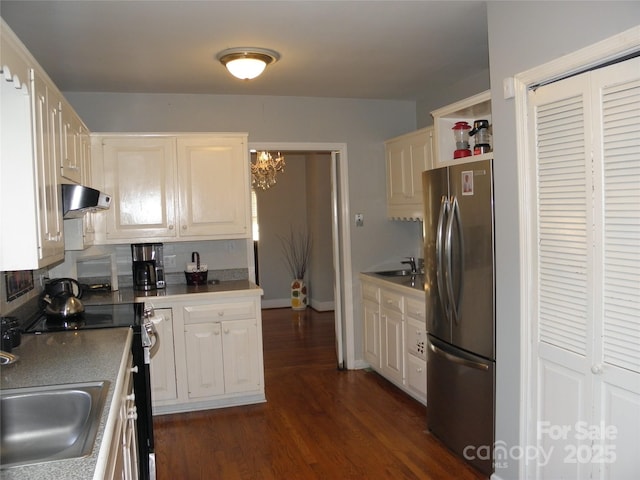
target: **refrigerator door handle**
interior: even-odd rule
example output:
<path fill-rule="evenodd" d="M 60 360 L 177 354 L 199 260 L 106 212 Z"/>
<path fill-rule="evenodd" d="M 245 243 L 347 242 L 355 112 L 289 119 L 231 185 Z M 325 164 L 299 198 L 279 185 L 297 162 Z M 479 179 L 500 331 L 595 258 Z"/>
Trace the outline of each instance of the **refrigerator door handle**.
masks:
<path fill-rule="evenodd" d="M 444 285 L 444 278 L 443 263 L 446 259 L 445 252 L 443 252 L 444 246 L 444 230 L 445 222 L 450 210 L 450 205 L 449 200 L 446 196 L 442 196 L 440 209 L 437 226 L 435 246 L 436 254 L 436 275 L 438 291 L 438 296 L 440 303 L 445 315 L 444 316 L 446 320 L 450 320 L 450 303 L 447 298 L 447 292 Z"/>
<path fill-rule="evenodd" d="M 485 371 L 489 369 L 489 365 L 456 356 L 445 351 L 434 345 L 433 343 L 429 342 L 429 346 L 432 352 L 447 359 L 448 360 L 454 363 L 476 369 Z"/>
<path fill-rule="evenodd" d="M 449 300 L 451 315 L 454 321 L 458 324 L 459 318 L 459 311 L 462 294 L 463 284 L 463 276 L 459 275 L 460 281 L 460 287 L 457 298 L 454 291 L 452 265 L 453 265 L 452 250 L 452 244 L 454 221 L 460 235 L 460 251 L 456 253 L 459 260 L 460 268 L 464 271 L 463 261 L 464 253 L 462 234 L 462 228 L 459 205 L 456 197 L 452 197 L 450 201 L 451 205 L 451 213 L 447 222 L 445 234 L 445 245 L 446 267 L 445 276 L 447 289 L 447 293 Z"/>

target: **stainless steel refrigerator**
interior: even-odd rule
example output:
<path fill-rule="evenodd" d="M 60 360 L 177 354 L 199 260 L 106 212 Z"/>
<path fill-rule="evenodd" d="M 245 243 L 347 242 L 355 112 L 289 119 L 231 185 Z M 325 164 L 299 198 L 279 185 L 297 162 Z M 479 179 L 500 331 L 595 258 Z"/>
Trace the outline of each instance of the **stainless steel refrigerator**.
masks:
<path fill-rule="evenodd" d="M 492 160 L 485 160 L 423 172 L 425 281 L 428 341 L 427 376 L 427 424 L 430 431 L 452 450 L 483 473 L 490 475 L 493 471 L 492 451 L 494 442 L 495 394 L 495 304 L 493 186 Z"/>

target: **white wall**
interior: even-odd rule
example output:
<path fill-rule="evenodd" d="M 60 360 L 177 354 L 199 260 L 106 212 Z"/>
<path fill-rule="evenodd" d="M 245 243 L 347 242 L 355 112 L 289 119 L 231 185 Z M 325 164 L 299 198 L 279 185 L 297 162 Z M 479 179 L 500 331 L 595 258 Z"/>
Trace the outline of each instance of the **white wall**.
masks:
<path fill-rule="evenodd" d="M 309 278 L 311 301 L 311 305 L 318 310 L 333 310 L 334 296 L 334 279 L 333 256 L 331 212 L 332 207 L 331 200 L 331 154 L 326 153 L 313 153 L 307 156 L 307 176 L 306 180 L 308 196 L 307 211 L 308 223 L 313 236 L 313 246 L 309 271 Z"/>
<path fill-rule="evenodd" d="M 496 441 L 505 442 L 507 449 L 519 445 L 520 355 L 521 320 L 519 316 L 520 308 L 520 290 L 526 286 L 520 284 L 519 257 L 519 231 L 516 132 L 514 99 L 503 99 L 502 86 L 503 79 L 548 62 L 621 32 L 640 23 L 640 2 L 488 2 L 490 64 L 492 99 L 492 113 L 494 140 L 497 289 L 497 361 Z M 519 479 L 519 461 L 509 458 L 506 467 L 497 469 L 496 474 L 503 479 Z"/>
<path fill-rule="evenodd" d="M 384 140 L 416 129 L 416 104 L 411 101 L 394 101 L 289 97 L 167 94 L 130 94 L 65 92 L 65 96 L 93 132 L 177 131 L 227 131 L 248 132 L 250 142 L 279 142 L 346 143 L 348 163 L 350 219 L 355 211 L 364 214 L 366 224 L 361 228 L 352 228 L 350 246 L 353 272 L 354 312 L 347 312 L 347 321 L 354 321 L 356 361 L 362 358 L 362 341 L 359 299 L 360 287 L 356 272 L 368 270 L 379 264 L 398 262 L 405 255 L 416 255 L 419 251 L 421 226 L 420 222 L 393 222 L 386 219 Z"/>

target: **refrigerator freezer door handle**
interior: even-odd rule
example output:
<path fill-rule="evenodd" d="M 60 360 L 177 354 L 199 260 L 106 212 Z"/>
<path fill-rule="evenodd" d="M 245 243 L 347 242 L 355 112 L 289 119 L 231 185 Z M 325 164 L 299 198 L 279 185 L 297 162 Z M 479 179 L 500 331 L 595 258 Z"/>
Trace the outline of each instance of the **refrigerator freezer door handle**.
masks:
<path fill-rule="evenodd" d="M 447 294 L 449 300 L 451 315 L 454 321 L 458 324 L 459 318 L 459 310 L 462 293 L 462 283 L 460 286 L 457 299 L 455 294 L 453 285 L 452 258 L 452 244 L 454 220 L 460 234 L 460 252 L 456 252 L 458 256 L 461 268 L 463 268 L 462 264 L 464 251 L 462 245 L 462 231 L 459 205 L 456 197 L 452 197 L 450 201 L 451 207 L 451 212 L 448 219 L 445 232 L 445 256 L 446 268 L 445 275 Z M 462 282 L 462 274 L 460 277 Z"/>
<path fill-rule="evenodd" d="M 443 230 L 444 230 L 445 219 L 449 213 L 450 207 L 449 199 L 444 195 L 441 200 L 441 206 L 437 226 L 435 247 L 436 251 L 436 275 L 438 291 L 438 296 L 442 308 L 444 312 L 444 318 L 448 321 L 450 317 L 450 303 L 446 296 L 447 292 L 444 286 L 444 280 L 443 261 L 446 257 L 443 258 L 444 240 L 443 238 L 444 234 Z"/>
<path fill-rule="evenodd" d="M 455 363 L 472 368 L 482 370 L 489 370 L 489 365 L 482 363 L 459 357 L 451 354 L 439 348 L 432 343 L 429 343 L 429 346 L 433 353 L 443 357 L 452 362 Z"/>
<path fill-rule="evenodd" d="M 464 288 L 464 280 L 465 276 L 464 273 L 465 269 L 464 260 L 464 240 L 461 215 L 460 212 L 460 206 L 456 197 L 454 197 L 453 207 L 453 211 L 452 215 L 455 220 L 459 235 L 459 240 L 458 244 L 459 250 L 457 253 L 458 260 L 457 264 L 460 270 L 460 276 L 459 274 L 460 282 L 459 289 L 457 293 L 457 298 L 454 297 L 452 310 L 453 312 L 455 321 L 458 322 L 460 309 Z M 453 289 L 453 283 L 451 285 Z"/>

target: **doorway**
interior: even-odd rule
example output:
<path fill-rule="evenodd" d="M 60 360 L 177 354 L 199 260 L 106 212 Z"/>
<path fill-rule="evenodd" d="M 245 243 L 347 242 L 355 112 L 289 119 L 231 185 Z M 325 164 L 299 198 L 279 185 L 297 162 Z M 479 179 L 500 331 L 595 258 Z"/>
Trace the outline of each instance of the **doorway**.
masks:
<path fill-rule="evenodd" d="M 331 195 L 331 239 L 333 270 L 334 303 L 336 342 L 336 357 L 338 368 L 353 368 L 355 363 L 352 276 L 350 252 L 350 227 L 349 222 L 347 153 L 345 144 L 319 143 L 249 143 L 250 150 L 287 152 L 291 154 L 309 152 L 321 153 L 330 156 L 331 167 L 330 171 Z M 250 264 L 254 261 L 252 257 Z"/>

